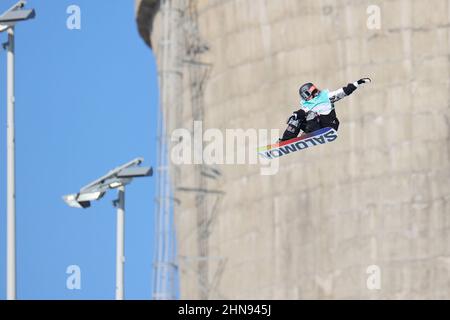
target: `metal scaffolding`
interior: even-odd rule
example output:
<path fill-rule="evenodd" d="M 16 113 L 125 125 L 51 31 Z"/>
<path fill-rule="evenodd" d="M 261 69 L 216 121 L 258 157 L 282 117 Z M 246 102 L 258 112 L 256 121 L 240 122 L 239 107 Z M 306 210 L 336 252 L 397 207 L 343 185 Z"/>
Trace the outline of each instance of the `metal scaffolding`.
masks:
<path fill-rule="evenodd" d="M 183 113 L 183 76 L 190 94 L 191 114 L 189 118 L 193 121 L 205 121 L 204 100 L 204 88 L 212 65 L 201 61 L 201 55 L 209 50 L 199 35 L 196 0 L 161 0 L 160 5 L 162 37 L 158 49 L 159 64 L 160 102 L 158 154 L 159 158 L 157 208 L 155 223 L 156 247 L 154 261 L 154 280 L 153 299 L 175 299 L 177 291 L 178 267 L 184 275 L 195 275 L 199 299 L 210 299 L 213 293 L 216 297 L 221 297 L 217 288 L 227 260 L 220 257 L 209 257 L 209 239 L 223 191 L 209 188 L 209 181 L 217 183 L 222 173 L 216 168 L 203 164 L 194 164 L 189 170 L 193 173 L 192 186 L 181 186 L 180 181 L 181 172 L 179 167 L 172 165 L 168 157 L 170 146 L 169 134 L 175 129 L 182 127 Z M 175 191 L 183 193 L 188 192 L 194 194 L 195 198 L 196 226 L 195 230 L 197 249 L 191 248 L 189 256 L 181 256 L 177 259 L 175 247 L 174 209 Z M 189 112 L 186 108 L 185 113 Z"/>
<path fill-rule="evenodd" d="M 200 299 L 210 299 L 212 294 L 221 297 L 216 288 L 225 266 L 225 259 L 218 257 L 210 257 L 209 240 L 212 225 L 215 220 L 218 205 L 224 194 L 221 190 L 214 190 L 210 188 L 208 181 L 219 181 L 222 173 L 217 169 L 203 163 L 194 165 L 194 188 L 178 187 L 177 191 L 193 192 L 195 196 L 196 220 L 197 256 L 185 257 L 179 261 L 183 263 L 181 271 L 186 274 L 185 270 L 194 271 L 197 276 L 198 295 Z M 186 66 L 188 76 L 192 117 L 192 121 L 205 121 L 204 95 L 205 85 L 212 67 L 210 63 L 202 62 L 202 55 L 210 49 L 200 36 L 198 21 L 197 1 L 189 0 L 186 4 L 184 28 L 185 46 L 185 57 L 183 61 Z M 193 152 L 202 152 L 204 146 L 199 145 L 200 149 Z M 212 260 L 219 263 L 214 263 L 215 267 L 211 265 Z M 190 266 L 193 261 L 196 267 Z"/>
<path fill-rule="evenodd" d="M 176 92 L 180 92 L 182 87 L 182 69 L 180 55 L 182 44 L 180 29 L 183 13 L 179 5 L 183 0 L 161 0 L 160 4 L 162 19 L 162 38 L 159 44 L 160 62 L 159 80 L 160 88 L 160 109 L 158 123 L 158 160 L 157 208 L 155 216 L 155 242 L 153 299 L 177 299 L 177 280 L 178 272 L 176 258 L 176 246 L 173 214 L 174 210 L 173 206 L 174 202 L 172 186 L 177 175 L 169 160 L 169 142 L 168 135 L 177 125 L 177 116 L 182 105 L 182 99 Z"/>
<path fill-rule="evenodd" d="M 202 43 L 198 33 L 197 17 L 195 5 L 190 0 L 186 12 L 185 32 L 186 44 L 186 56 L 185 63 L 187 63 L 190 84 L 192 116 L 193 121 L 204 121 L 203 88 L 203 84 L 209 72 L 209 65 L 198 60 L 200 54 L 207 50 L 207 46 Z M 209 274 L 208 245 L 208 237 L 205 229 L 207 218 L 207 199 L 204 192 L 196 192 L 195 199 L 195 203 L 197 214 L 197 238 L 198 252 L 197 267 L 198 277 L 199 297 L 204 300 L 208 298 L 208 278 Z M 195 165 L 195 187 L 201 190 L 206 190 L 206 182 L 204 177 L 200 173 L 203 166 L 202 164 Z M 200 150 L 194 150 L 194 152 L 201 152 L 203 145 Z"/>

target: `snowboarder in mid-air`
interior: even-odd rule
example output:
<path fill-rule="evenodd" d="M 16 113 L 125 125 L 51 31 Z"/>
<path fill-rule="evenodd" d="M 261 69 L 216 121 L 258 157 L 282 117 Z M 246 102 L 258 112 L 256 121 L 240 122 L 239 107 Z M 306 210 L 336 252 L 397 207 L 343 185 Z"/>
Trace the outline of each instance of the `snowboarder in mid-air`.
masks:
<path fill-rule="evenodd" d="M 280 141 L 284 141 L 296 138 L 301 130 L 305 133 L 310 133 L 319 129 L 329 127 L 337 131 L 339 126 L 339 121 L 336 115 L 334 103 L 351 94 L 362 84 L 371 82 L 371 78 L 363 78 L 359 80 L 335 91 L 323 90 L 319 90 L 313 83 L 306 83 L 300 87 L 299 92 L 301 99 L 300 109 L 291 115 L 287 122 L 288 126 Z"/>

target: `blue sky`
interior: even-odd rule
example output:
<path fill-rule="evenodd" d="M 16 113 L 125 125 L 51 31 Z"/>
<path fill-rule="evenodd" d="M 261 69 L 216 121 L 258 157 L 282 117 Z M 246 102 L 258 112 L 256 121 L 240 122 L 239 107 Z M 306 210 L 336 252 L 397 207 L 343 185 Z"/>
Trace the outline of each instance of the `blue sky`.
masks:
<path fill-rule="evenodd" d="M 113 168 L 139 156 L 145 157 L 145 165 L 156 166 L 157 73 L 152 53 L 139 36 L 134 18 L 134 1 L 114 0 L 46 0 L 42 1 L 30 0 L 27 5 L 36 9 L 36 19 L 16 26 L 16 133 L 17 255 L 17 299 L 113 299 L 115 286 L 115 210 L 110 202 L 117 196 L 112 191 L 88 210 L 68 208 L 60 197 L 65 194 L 76 192 L 79 188 Z M 137 180 L 128 186 L 126 194 L 125 295 L 127 299 L 151 299 L 153 246 L 154 187 L 156 181 L 154 177 Z M 5 299 L 6 201 L 6 55 L 3 49 L 0 54 L 0 279 L 0 299 Z M 66 285 L 66 267 L 77 264 L 81 269 L 81 290 L 67 290 Z M 81 8 L 81 30 L 70 30 L 66 28 L 67 7 L 74 4 Z M 16 0 L 1 0 L 0 7 L 1 12 L 13 5 Z M 2 33 L 0 39 L 3 43 L 7 39 Z"/>

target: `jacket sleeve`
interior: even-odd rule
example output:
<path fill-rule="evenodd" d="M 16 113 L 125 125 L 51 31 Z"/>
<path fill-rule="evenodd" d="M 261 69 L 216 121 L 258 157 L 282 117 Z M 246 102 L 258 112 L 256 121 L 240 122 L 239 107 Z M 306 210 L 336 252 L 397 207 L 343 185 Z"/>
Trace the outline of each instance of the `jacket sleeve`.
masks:
<path fill-rule="evenodd" d="M 330 92 L 329 93 L 329 98 L 332 104 L 340 100 L 345 97 L 350 95 L 356 90 L 358 86 L 358 82 L 353 82 L 355 83 L 350 83 L 346 86 L 334 91 Z"/>

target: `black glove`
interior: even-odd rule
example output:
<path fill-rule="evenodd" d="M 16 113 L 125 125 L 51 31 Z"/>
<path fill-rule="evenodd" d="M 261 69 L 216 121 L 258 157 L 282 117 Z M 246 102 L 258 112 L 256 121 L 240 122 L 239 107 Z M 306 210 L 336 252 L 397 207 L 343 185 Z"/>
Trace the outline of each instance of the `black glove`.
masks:
<path fill-rule="evenodd" d="M 291 115 L 287 121 L 287 124 L 297 123 L 301 123 L 305 121 L 306 117 L 306 113 L 305 111 L 300 109 L 301 110 L 296 111 Z"/>
<path fill-rule="evenodd" d="M 371 81 L 371 79 L 369 78 L 363 78 L 353 83 L 349 83 L 346 87 L 343 87 L 343 89 L 345 93 L 347 96 L 353 93 L 357 88 L 357 86 L 362 85 L 360 84 L 370 83 Z"/>
<path fill-rule="evenodd" d="M 366 83 L 370 83 L 371 81 L 371 79 L 369 78 L 363 78 L 359 80 L 358 79 L 357 84 L 360 85 Z"/>
<path fill-rule="evenodd" d="M 354 84 L 350 83 L 345 87 L 343 87 L 343 90 L 344 92 L 347 96 L 353 93 L 357 88 Z"/>
<path fill-rule="evenodd" d="M 294 112 L 294 113 L 301 122 L 305 121 L 306 117 L 306 112 L 304 110 L 300 109 L 300 110 Z"/>

